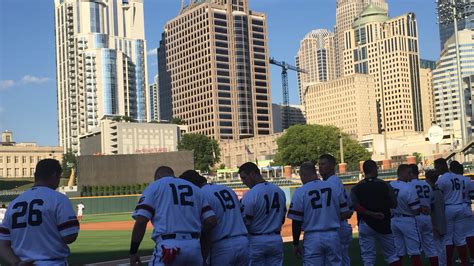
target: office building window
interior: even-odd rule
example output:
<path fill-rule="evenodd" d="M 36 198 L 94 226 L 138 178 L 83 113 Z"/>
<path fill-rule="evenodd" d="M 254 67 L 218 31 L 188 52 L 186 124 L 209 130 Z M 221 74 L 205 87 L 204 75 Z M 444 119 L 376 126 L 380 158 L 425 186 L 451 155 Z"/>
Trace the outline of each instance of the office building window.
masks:
<path fill-rule="evenodd" d="M 7 164 L 10 163 L 11 163 L 10 156 L 7 156 L 6 159 Z M 8 174 L 8 171 L 7 172 Z"/>
<path fill-rule="evenodd" d="M 15 164 L 19 162 L 19 157 L 17 156 L 14 157 L 14 162 Z"/>
<path fill-rule="evenodd" d="M 27 161 L 26 156 L 23 156 L 22 159 L 22 163 L 26 163 Z"/>

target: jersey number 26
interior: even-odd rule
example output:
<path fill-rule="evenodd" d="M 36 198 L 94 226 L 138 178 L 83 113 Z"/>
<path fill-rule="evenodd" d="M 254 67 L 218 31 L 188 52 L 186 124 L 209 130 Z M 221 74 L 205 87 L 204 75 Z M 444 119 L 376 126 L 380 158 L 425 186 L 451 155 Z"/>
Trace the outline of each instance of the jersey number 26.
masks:
<path fill-rule="evenodd" d="M 42 214 L 40 210 L 34 208 L 35 205 L 42 206 L 45 202 L 41 199 L 34 199 L 29 204 L 25 201 L 17 202 L 13 207 L 14 210 L 21 208 L 22 209 L 12 214 L 12 229 L 24 228 L 28 225 L 33 226 L 39 226 L 42 222 Z M 23 217 L 28 213 L 27 222 L 19 222 L 18 220 Z"/>

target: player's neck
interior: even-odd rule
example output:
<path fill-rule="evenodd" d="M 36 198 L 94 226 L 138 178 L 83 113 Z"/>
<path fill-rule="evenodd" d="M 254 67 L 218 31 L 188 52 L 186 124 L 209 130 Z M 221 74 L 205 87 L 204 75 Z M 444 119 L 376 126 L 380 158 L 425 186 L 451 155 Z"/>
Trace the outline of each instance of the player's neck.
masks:
<path fill-rule="evenodd" d="M 41 181 L 37 181 L 34 183 L 34 187 L 46 187 L 54 190 L 57 188 L 55 188 L 51 185 Z"/>
<path fill-rule="evenodd" d="M 335 172 L 330 173 L 328 174 L 323 176 L 322 174 L 322 177 L 324 181 L 325 181 L 332 176 L 335 175 Z"/>

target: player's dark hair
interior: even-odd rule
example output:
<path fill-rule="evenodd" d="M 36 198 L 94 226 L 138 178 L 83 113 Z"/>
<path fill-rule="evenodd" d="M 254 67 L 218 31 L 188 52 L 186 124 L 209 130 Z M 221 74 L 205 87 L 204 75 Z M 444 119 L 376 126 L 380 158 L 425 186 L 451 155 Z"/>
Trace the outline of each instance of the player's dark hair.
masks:
<path fill-rule="evenodd" d="M 405 164 L 401 164 L 401 166 L 400 164 L 397 170 L 397 176 L 401 176 L 400 175 L 403 171 L 410 170 L 411 167 L 409 165 Z"/>
<path fill-rule="evenodd" d="M 434 184 L 436 183 L 438 179 L 438 175 L 436 171 L 432 169 L 425 171 L 425 178 L 430 181 L 430 182 Z"/>
<path fill-rule="evenodd" d="M 204 186 L 207 182 L 207 179 L 199 174 L 197 171 L 193 170 L 187 170 L 182 174 L 178 177 L 180 178 L 188 181 L 199 187 L 200 187 Z"/>
<path fill-rule="evenodd" d="M 173 169 L 167 166 L 161 166 L 157 168 L 155 172 L 154 179 L 156 180 L 163 177 L 174 177 L 175 175 Z"/>
<path fill-rule="evenodd" d="M 372 160 L 368 160 L 363 163 L 363 170 L 365 175 L 369 174 L 378 169 L 376 162 Z"/>
<path fill-rule="evenodd" d="M 439 175 L 449 172 L 449 171 L 446 159 L 442 158 L 441 158 L 434 160 L 434 166 Z"/>
<path fill-rule="evenodd" d="M 257 165 L 251 162 L 249 162 L 242 164 L 239 168 L 239 169 L 238 173 L 240 174 L 243 172 L 247 174 L 253 173 L 257 174 L 261 176 L 260 170 Z"/>
<path fill-rule="evenodd" d="M 319 157 L 319 161 L 323 160 L 327 160 L 331 165 L 336 166 L 336 160 L 334 156 L 330 154 L 323 154 Z"/>
<path fill-rule="evenodd" d="M 56 175 L 60 176 L 62 172 L 62 168 L 58 160 L 52 159 L 43 159 L 37 163 L 35 172 L 34 174 L 35 180 L 46 180 L 50 178 L 54 174 L 58 174 Z"/>
<path fill-rule="evenodd" d="M 418 166 L 415 164 L 410 164 L 409 167 L 410 167 L 413 174 L 417 176 L 420 174 L 419 171 Z"/>
<path fill-rule="evenodd" d="M 6 208 L 6 205 L 4 204 L 2 204 L 2 208 Z"/>
<path fill-rule="evenodd" d="M 305 163 L 301 164 L 299 171 L 301 176 L 307 177 L 311 175 L 316 175 L 316 169 L 315 164 L 309 161 L 307 162 L 303 162 Z"/>
<path fill-rule="evenodd" d="M 464 168 L 462 164 L 457 161 L 452 161 L 449 166 L 449 168 L 451 172 L 459 175 L 463 175 L 464 173 Z"/>

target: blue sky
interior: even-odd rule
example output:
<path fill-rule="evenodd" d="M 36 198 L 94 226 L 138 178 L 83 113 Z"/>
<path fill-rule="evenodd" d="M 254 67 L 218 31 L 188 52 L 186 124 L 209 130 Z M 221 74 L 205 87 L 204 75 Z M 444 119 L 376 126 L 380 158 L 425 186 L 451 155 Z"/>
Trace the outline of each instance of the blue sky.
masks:
<path fill-rule="evenodd" d="M 33 141 L 43 145 L 58 145 L 56 94 L 55 45 L 53 0 L 0 0 L 0 131 L 9 130 L 14 132 L 15 142 Z M 294 58 L 298 49 L 300 40 L 312 29 L 325 28 L 332 30 L 335 23 L 335 0 L 249 0 L 252 9 L 267 14 L 268 24 L 270 56 L 294 64 Z M 422 58 L 436 60 L 439 56 L 439 39 L 434 0 L 389 0 L 390 15 L 395 16 L 408 12 L 416 12 L 420 36 L 420 49 Z M 145 0 L 145 27 L 148 50 L 148 73 L 150 82 L 157 71 L 157 59 L 151 50 L 158 46 L 164 24 L 179 13 L 180 0 Z M 280 69 L 271 66 L 271 89 L 273 102 L 280 103 L 282 99 Z M 290 102 L 298 103 L 296 75 L 290 72 Z"/>

